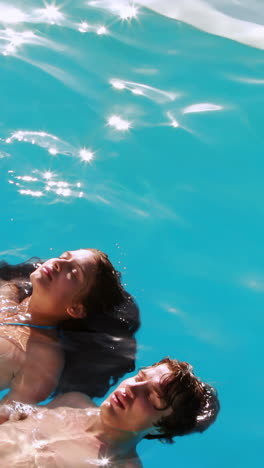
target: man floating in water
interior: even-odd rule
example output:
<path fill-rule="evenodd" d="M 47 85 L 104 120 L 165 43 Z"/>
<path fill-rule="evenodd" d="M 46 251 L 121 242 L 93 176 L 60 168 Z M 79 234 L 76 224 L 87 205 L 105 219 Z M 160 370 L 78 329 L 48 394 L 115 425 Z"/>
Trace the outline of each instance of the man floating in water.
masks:
<path fill-rule="evenodd" d="M 142 466 L 136 452 L 136 446 L 143 438 L 164 440 L 172 443 L 173 437 L 204 431 L 215 421 L 220 406 L 215 389 L 199 380 L 192 372 L 192 368 L 188 363 L 166 358 L 152 366 L 142 369 L 134 376 L 124 380 L 110 396 L 98 407 L 84 394 L 73 392 L 56 397 L 47 407 L 31 407 L 20 404 L 10 406 L 9 420 L 0 426 L 1 467 L 63 468 L 104 466 L 130 468 L 138 468 Z M 14 422 L 15 418 L 24 420 Z"/>

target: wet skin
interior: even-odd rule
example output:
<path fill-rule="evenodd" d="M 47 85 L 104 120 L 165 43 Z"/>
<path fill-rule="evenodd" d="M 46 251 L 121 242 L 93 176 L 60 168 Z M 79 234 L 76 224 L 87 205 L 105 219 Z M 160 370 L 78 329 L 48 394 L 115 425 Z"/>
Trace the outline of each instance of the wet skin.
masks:
<path fill-rule="evenodd" d="M 78 319 L 86 316 L 87 312 L 82 304 L 82 300 L 89 292 L 96 278 L 97 264 L 96 256 L 89 250 L 82 249 L 74 251 L 65 252 L 59 257 L 48 260 L 30 275 L 33 287 L 33 294 L 20 303 L 17 300 L 13 290 L 14 284 L 11 288 L 4 285 L 0 292 L 0 305 L 2 322 L 20 322 L 44 326 L 57 326 L 60 321 L 72 318 Z M 63 350 L 61 350 L 59 337 L 56 330 L 45 330 L 16 326 L 1 326 L 0 331 L 0 389 L 10 388 L 10 392 L 1 403 L 11 399 L 30 403 L 34 403 L 45 399 L 55 387 L 64 364 Z"/>
<path fill-rule="evenodd" d="M 147 432 L 159 431 L 154 425 L 160 418 L 171 414 L 171 408 L 164 409 L 165 403 L 160 395 L 162 384 L 162 379 L 171 372 L 166 364 L 162 364 L 156 367 L 149 367 L 130 378 L 123 381 L 98 409 L 86 395 L 74 392 L 58 396 L 47 406 L 51 409 L 36 407 L 34 412 L 23 421 L 5 423 L 0 428 L 0 440 L 2 444 L 2 453 L 6 454 L 4 460 L 8 461 L 13 459 L 15 453 L 19 462 L 21 455 L 21 438 L 23 433 L 23 447 L 30 447 L 29 451 L 24 454 L 23 462 L 27 463 L 33 455 L 42 468 L 57 466 L 56 462 L 67 468 L 73 466 L 98 466 L 98 460 L 102 459 L 102 453 L 111 460 L 113 466 L 132 468 L 141 467 L 140 462 L 136 453 L 136 445 Z M 32 438 L 37 436 L 38 443 L 32 444 Z"/>
<path fill-rule="evenodd" d="M 150 367 L 140 371 L 135 376 L 123 381 L 117 388 L 104 402 L 101 406 L 101 412 L 104 423 L 115 428 L 123 431 L 140 432 L 148 432 L 161 417 L 167 416 L 172 412 L 171 408 L 166 408 L 166 403 L 162 397 L 162 379 L 171 372 L 166 364 L 162 364 L 156 367 Z"/>

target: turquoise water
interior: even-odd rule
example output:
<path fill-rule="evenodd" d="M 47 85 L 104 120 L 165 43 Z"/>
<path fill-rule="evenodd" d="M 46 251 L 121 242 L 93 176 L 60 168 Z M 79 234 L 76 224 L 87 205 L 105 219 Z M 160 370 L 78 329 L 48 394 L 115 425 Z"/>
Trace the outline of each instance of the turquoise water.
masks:
<path fill-rule="evenodd" d="M 194 28 L 183 15 L 178 19 L 169 18 L 141 6 L 121 10 L 126 2 L 66 2 L 49 7 L 49 2 L 0 2 L 0 92 L 1 256 L 13 263 L 36 255 L 47 258 L 69 249 L 95 247 L 104 250 L 122 273 L 124 282 L 136 298 L 141 308 L 142 326 L 138 336 L 139 349 L 138 366 L 147 365 L 167 355 L 191 362 L 199 376 L 218 388 L 222 408 L 217 423 L 204 434 L 180 438 L 173 447 L 144 440 L 139 449 L 145 468 L 165 466 L 197 467 L 257 466 L 263 441 L 261 410 L 262 404 L 261 342 L 263 323 L 264 272 L 263 267 L 263 154 L 264 54 L 262 50 L 232 40 L 220 32 L 220 21 L 215 24 L 219 36 Z"/>

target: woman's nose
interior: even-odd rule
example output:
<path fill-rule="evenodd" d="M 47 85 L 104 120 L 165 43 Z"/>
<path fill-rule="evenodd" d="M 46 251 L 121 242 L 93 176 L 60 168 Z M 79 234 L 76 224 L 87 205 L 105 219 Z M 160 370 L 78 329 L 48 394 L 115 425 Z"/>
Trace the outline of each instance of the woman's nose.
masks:
<path fill-rule="evenodd" d="M 63 260 L 61 259 L 56 259 L 52 262 L 52 266 L 55 271 L 60 272 L 61 270 Z"/>

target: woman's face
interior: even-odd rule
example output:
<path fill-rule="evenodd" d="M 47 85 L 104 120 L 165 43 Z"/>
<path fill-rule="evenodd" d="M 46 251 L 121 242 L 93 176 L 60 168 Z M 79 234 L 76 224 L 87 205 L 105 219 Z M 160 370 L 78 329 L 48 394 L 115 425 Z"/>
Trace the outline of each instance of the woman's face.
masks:
<path fill-rule="evenodd" d="M 82 298 L 90 293 L 89 291 L 93 285 L 95 280 L 97 269 L 97 258 L 93 252 L 84 249 L 79 250 L 63 252 L 59 257 L 50 259 L 45 262 L 36 270 L 31 274 L 31 278 L 33 289 L 32 298 L 38 296 L 41 301 L 47 306 L 57 308 L 61 310 L 72 306 L 82 302 Z"/>

